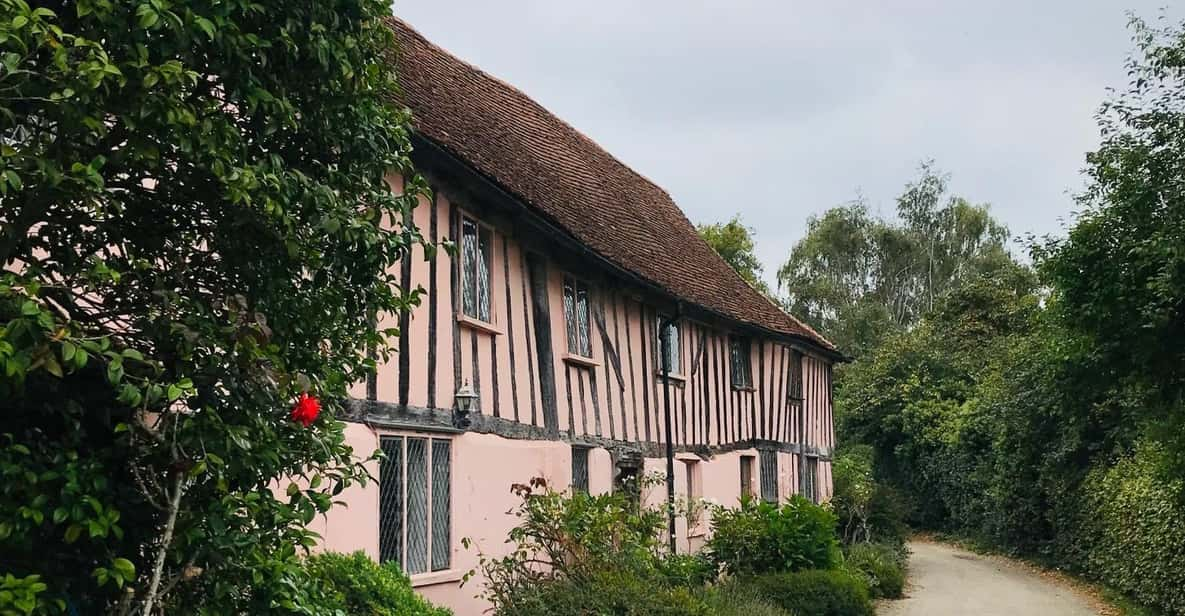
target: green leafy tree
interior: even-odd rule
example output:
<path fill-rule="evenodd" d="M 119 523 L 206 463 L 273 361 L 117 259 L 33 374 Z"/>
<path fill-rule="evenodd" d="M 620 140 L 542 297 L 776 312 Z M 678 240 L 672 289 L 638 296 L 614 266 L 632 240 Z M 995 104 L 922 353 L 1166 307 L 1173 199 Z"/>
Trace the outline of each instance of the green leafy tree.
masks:
<path fill-rule="evenodd" d="M 139 614 L 316 612 L 299 555 L 317 539 L 306 524 L 331 507 L 334 494 L 367 477 L 338 420 L 348 385 L 365 378 L 389 351 L 393 331 L 375 331 L 369 324 L 376 313 L 406 309 L 418 296 L 399 290 L 393 266 L 422 238 L 407 221 L 422 184 L 409 169 L 408 113 L 396 107 L 388 3 L 366 0 L 314 2 L 38 2 L 0 0 L 0 397 L 5 407 L 0 450 L 0 573 L 19 598 L 0 593 L 0 613 L 57 612 Z M 410 177 L 405 195 L 393 195 L 385 178 L 393 171 Z M 299 414 L 289 414 L 302 392 L 320 399 L 320 413 L 307 401 Z"/>
<path fill-rule="evenodd" d="M 988 208 L 948 194 L 948 180 L 928 163 L 922 165 L 920 177 L 908 185 L 897 201 L 897 223 L 873 216 L 861 200 L 835 208 L 808 220 L 808 230 L 778 272 L 779 289 L 786 294 L 789 309 L 825 333 L 846 353 L 857 357 L 875 346 L 886 333 L 907 328 L 935 306 L 941 296 L 968 280 L 984 275 L 1003 276 L 1023 291 L 1033 287 L 1033 277 L 1012 259 L 1005 247 L 1009 232 L 992 217 Z"/>
<path fill-rule="evenodd" d="M 771 295 L 768 286 L 761 278 L 763 267 L 755 253 L 755 246 L 753 238 L 753 229 L 744 225 L 739 214 L 725 223 L 703 224 L 696 226 L 699 234 L 746 282 L 766 295 Z"/>
<path fill-rule="evenodd" d="M 1180 25 L 1157 29 L 1138 19 L 1131 20 L 1138 51 L 1128 62 L 1129 89 L 1103 105 L 1100 115 L 1102 143 L 1088 158 L 1089 189 L 1078 199 L 1083 209 L 1066 238 L 1050 241 L 1035 250 L 1043 272 L 1053 289 L 1054 305 L 1069 328 L 1087 337 L 1111 366 L 1116 386 L 1129 393 L 1139 388 L 1146 416 L 1159 426 L 1156 437 L 1175 444 L 1168 455 L 1185 471 L 1185 343 L 1185 284 L 1185 185 L 1181 184 L 1185 157 L 1185 36 Z"/>

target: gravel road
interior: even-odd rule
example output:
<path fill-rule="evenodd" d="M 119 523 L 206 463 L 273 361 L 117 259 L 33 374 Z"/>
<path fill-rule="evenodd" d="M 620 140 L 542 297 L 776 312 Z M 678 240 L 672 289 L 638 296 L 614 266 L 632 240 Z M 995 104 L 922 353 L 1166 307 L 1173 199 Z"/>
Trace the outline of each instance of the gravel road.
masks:
<path fill-rule="evenodd" d="M 1045 579 L 1027 568 L 1001 559 L 980 556 L 948 545 L 928 542 L 912 542 L 910 546 L 910 585 L 903 600 L 883 602 L 877 609 L 878 616 L 1094 616 L 1098 614 L 1088 599 L 1074 590 Z"/>

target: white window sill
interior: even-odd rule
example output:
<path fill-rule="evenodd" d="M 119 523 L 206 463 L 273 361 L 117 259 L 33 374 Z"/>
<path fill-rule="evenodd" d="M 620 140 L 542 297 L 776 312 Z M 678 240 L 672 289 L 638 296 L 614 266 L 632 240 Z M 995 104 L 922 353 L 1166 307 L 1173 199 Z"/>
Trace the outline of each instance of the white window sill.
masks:
<path fill-rule="evenodd" d="M 411 586 L 415 588 L 431 586 L 455 582 L 460 581 L 464 576 L 465 572 L 458 569 L 447 569 L 433 572 L 417 574 L 410 577 Z"/>
<path fill-rule="evenodd" d="M 564 362 L 575 365 L 594 368 L 602 365 L 600 361 L 596 359 L 579 355 L 574 353 L 568 352 L 563 357 Z"/>
<path fill-rule="evenodd" d="M 733 391 L 743 392 L 750 393 L 757 391 L 752 385 L 737 385 L 735 384 L 731 386 Z"/>
<path fill-rule="evenodd" d="M 490 323 L 462 314 L 457 314 L 456 319 L 460 326 L 492 335 L 501 335 L 505 332 L 494 323 Z"/>
<path fill-rule="evenodd" d="M 686 376 L 680 373 L 675 373 L 673 372 L 668 375 L 672 385 L 681 386 L 686 382 Z M 660 371 L 655 376 L 658 382 L 661 384 L 663 380 L 664 376 Z"/>

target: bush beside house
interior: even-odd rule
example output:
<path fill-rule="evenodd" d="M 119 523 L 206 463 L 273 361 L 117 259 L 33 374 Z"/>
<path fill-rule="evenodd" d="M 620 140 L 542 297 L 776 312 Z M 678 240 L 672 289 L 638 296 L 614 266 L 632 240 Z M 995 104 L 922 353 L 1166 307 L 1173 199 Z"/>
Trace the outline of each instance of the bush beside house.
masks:
<path fill-rule="evenodd" d="M 619 614 L 635 616 L 862 616 L 872 613 L 867 578 L 842 568 L 843 557 L 836 529 L 836 516 L 826 508 L 797 495 L 780 505 L 746 499 L 736 508 L 714 507 L 711 538 L 701 554 L 667 555 L 660 539 L 666 519 L 662 511 L 642 507 L 626 493 L 596 495 L 557 493 L 539 479 L 515 488 L 523 500 L 515 512 L 521 521 L 508 537 L 514 548 L 508 556 L 497 558 L 482 557 L 480 569 L 486 581 L 484 594 L 499 616 L 575 616 L 589 614 Z"/>
<path fill-rule="evenodd" d="M 332 614 L 378 616 L 452 616 L 449 610 L 432 605 L 415 593 L 406 575 L 393 563 L 377 564 L 364 553 L 360 551 L 351 554 L 325 553 L 314 555 L 306 560 L 306 567 L 314 584 L 320 591 L 316 613 Z"/>

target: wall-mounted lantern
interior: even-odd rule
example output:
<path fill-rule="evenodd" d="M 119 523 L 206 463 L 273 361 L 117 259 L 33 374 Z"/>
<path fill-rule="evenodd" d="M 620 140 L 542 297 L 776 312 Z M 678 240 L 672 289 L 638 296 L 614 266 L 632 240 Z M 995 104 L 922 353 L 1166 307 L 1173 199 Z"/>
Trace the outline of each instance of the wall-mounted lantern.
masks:
<path fill-rule="evenodd" d="M 461 388 L 455 393 L 454 410 L 453 422 L 455 427 L 462 429 L 467 429 L 471 423 L 470 413 L 474 411 L 479 397 L 477 393 L 466 380 Z"/>

